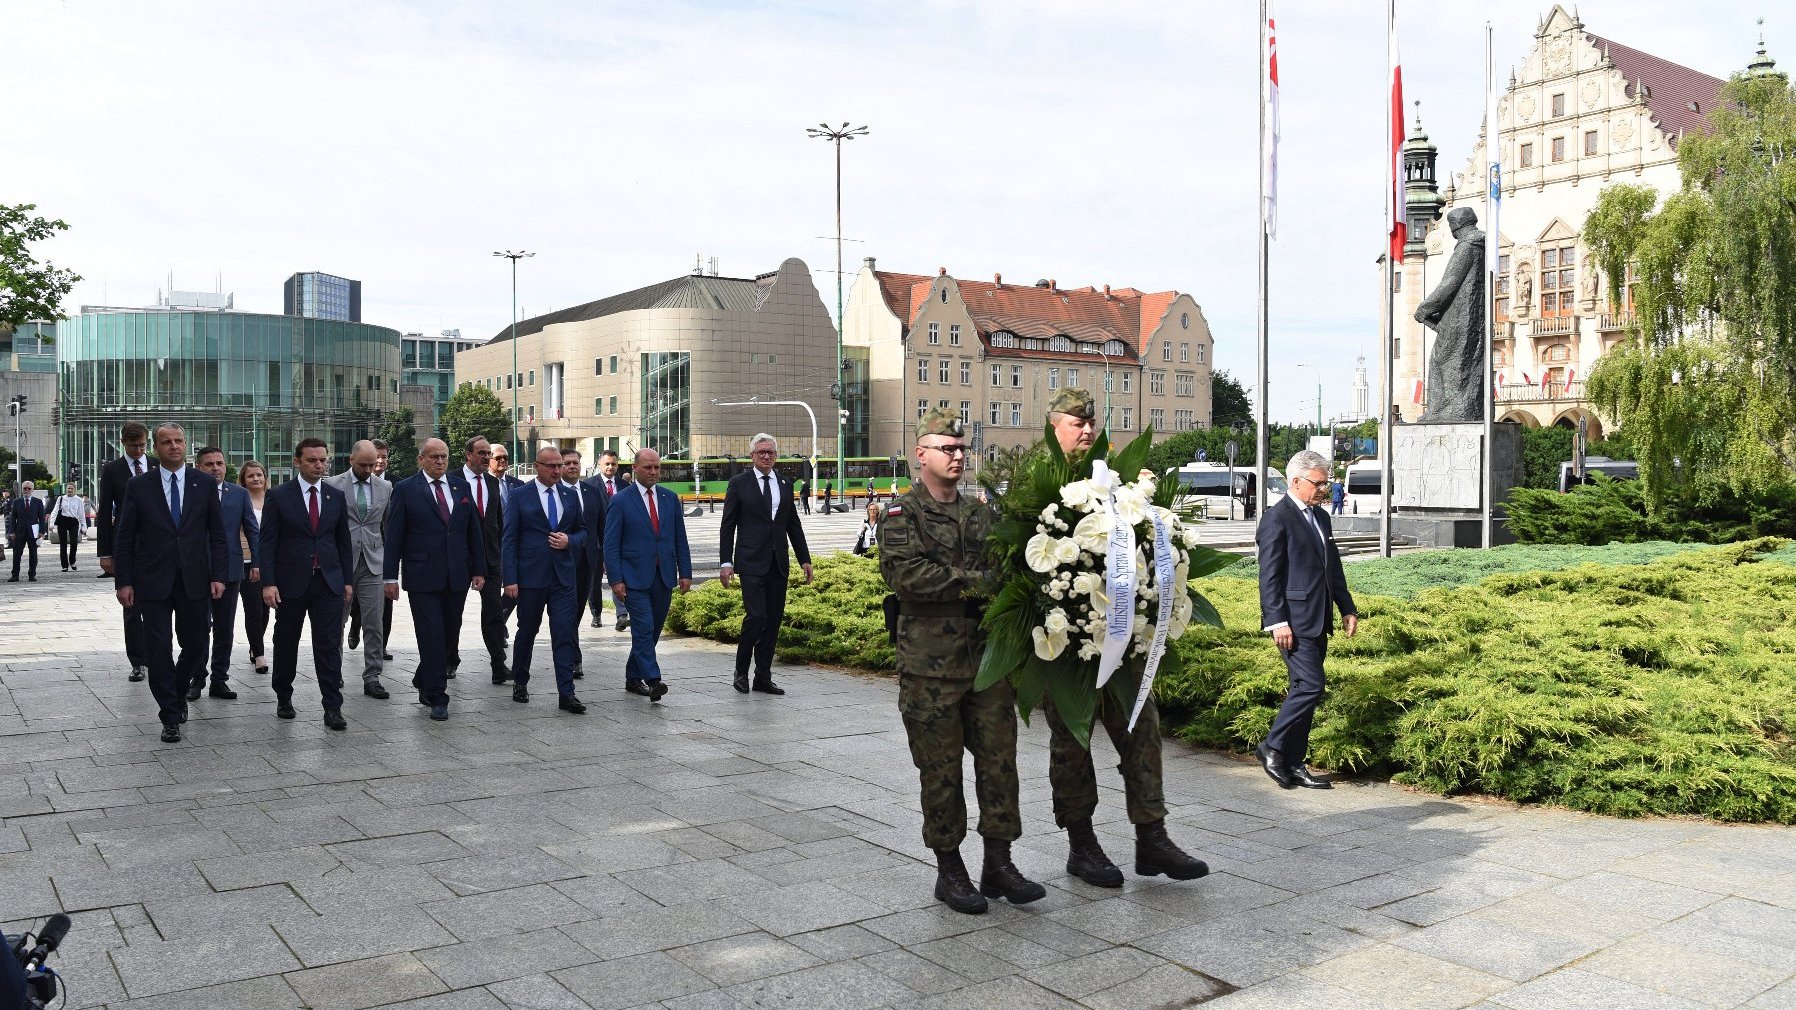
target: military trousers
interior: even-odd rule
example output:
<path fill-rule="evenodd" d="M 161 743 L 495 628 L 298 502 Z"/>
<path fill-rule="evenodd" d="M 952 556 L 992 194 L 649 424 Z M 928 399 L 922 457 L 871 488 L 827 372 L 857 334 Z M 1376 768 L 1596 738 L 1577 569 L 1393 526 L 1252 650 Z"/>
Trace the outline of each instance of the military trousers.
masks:
<path fill-rule="evenodd" d="M 1019 782 L 1016 761 L 1017 734 L 1014 691 L 1007 681 L 977 692 L 971 677 L 949 679 L 900 674 L 899 704 L 913 759 L 919 773 L 924 821 L 922 835 L 925 845 L 933 850 L 957 849 L 967 832 L 967 812 L 962 783 L 963 751 L 972 752 L 979 810 L 978 833 L 989 840 L 1013 841 L 1021 836 Z"/>
<path fill-rule="evenodd" d="M 1118 768 L 1123 781 L 1129 820 L 1135 824 L 1152 823 L 1166 818 L 1162 766 L 1162 744 L 1157 707 L 1150 696 L 1133 731 L 1128 728 L 1130 710 L 1104 699 L 1097 714 L 1120 757 Z M 1056 824 L 1061 827 L 1093 818 L 1098 802 L 1098 789 L 1091 751 L 1081 746 L 1046 696 L 1041 705 L 1050 727 L 1050 780 Z"/>

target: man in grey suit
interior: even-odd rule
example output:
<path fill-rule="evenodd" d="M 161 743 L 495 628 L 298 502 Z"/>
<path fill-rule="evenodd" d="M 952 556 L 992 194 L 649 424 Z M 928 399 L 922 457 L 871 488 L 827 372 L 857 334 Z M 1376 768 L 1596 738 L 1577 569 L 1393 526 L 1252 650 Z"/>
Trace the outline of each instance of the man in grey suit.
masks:
<path fill-rule="evenodd" d="M 350 470 L 326 479 L 325 483 L 343 492 L 347 506 L 353 564 L 354 605 L 360 615 L 364 658 L 364 695 L 385 700 L 390 695 L 381 682 L 387 630 L 383 622 L 384 584 L 384 528 L 392 484 L 375 473 L 379 453 L 371 440 L 361 440 L 351 446 Z"/>

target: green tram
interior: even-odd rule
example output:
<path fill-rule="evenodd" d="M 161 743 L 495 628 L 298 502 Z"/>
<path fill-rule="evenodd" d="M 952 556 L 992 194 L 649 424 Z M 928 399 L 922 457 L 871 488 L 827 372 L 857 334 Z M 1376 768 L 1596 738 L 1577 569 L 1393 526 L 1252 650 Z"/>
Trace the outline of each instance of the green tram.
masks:
<path fill-rule="evenodd" d="M 892 457 L 847 457 L 845 464 L 847 478 L 846 489 L 837 481 L 836 460 L 831 457 L 817 459 L 817 475 L 807 493 L 821 497 L 824 483 L 830 484 L 832 498 L 865 501 L 869 495 L 885 499 L 910 487 L 909 458 L 897 458 L 896 475 Z M 698 460 L 698 501 L 722 501 L 729 478 L 751 467 L 745 456 L 732 459 L 705 457 Z M 684 500 L 694 500 L 694 463 L 691 459 L 667 458 L 662 461 L 660 484 L 673 490 Z M 780 457 L 775 466 L 776 473 L 796 484 L 801 480 L 812 480 L 808 457 L 789 455 Z M 627 472 L 629 468 L 627 461 L 621 469 Z"/>

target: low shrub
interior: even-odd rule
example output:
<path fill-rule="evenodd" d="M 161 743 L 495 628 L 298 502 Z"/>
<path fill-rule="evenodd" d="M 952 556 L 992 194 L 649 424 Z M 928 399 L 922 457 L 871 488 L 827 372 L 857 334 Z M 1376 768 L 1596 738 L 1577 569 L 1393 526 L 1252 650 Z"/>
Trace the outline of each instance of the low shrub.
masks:
<path fill-rule="evenodd" d="M 1771 485 L 1743 495 L 1723 486 L 1669 489 L 1662 509 L 1649 515 L 1642 484 L 1633 480 L 1613 480 L 1599 473 L 1592 484 L 1576 487 L 1566 493 L 1521 487 L 1513 491 L 1507 507 L 1509 529 L 1521 543 L 1590 545 L 1659 540 L 1696 543 L 1727 543 L 1768 536 L 1796 537 L 1796 485 Z"/>
<path fill-rule="evenodd" d="M 875 559 L 842 552 L 814 557 L 814 581 L 808 586 L 796 565 L 791 569 L 785 617 L 776 645 L 776 654 L 781 660 L 848 667 L 885 673 L 895 670 L 895 654 L 886 637 L 881 601 L 887 592 Z M 739 580 L 727 588 L 712 580 L 683 595 L 676 594 L 669 612 L 668 630 L 728 642 L 739 641 L 744 614 Z"/>
<path fill-rule="evenodd" d="M 1408 599 L 1425 589 L 1467 585 L 1498 574 L 1531 571 L 1557 571 L 1583 564 L 1621 565 L 1642 564 L 1675 553 L 1695 549 L 1698 545 L 1658 541 L 1595 546 L 1512 544 L 1485 550 L 1435 550 L 1353 562 L 1347 569 L 1354 594 L 1382 595 Z M 1218 575 L 1257 581 L 1259 571 L 1253 559 L 1246 559 Z"/>

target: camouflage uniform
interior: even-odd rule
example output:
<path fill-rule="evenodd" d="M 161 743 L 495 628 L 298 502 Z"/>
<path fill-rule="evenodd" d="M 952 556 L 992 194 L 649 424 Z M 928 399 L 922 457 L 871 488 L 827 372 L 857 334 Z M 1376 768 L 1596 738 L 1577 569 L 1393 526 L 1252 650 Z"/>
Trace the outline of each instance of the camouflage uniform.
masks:
<path fill-rule="evenodd" d="M 1128 728 L 1129 709 L 1113 704 L 1108 697 L 1100 699 L 1097 713 L 1118 752 L 1130 821 L 1136 825 L 1162 821 L 1166 816 L 1162 769 L 1162 746 L 1157 707 L 1150 696 L 1132 733 Z M 1050 778 L 1056 824 L 1061 827 L 1093 818 L 1098 801 L 1098 790 L 1094 766 L 1089 750 L 1080 745 L 1045 695 L 1042 704 L 1050 729 Z M 1095 417 L 1093 397 L 1081 388 L 1065 387 L 1051 400 L 1047 411 L 1087 419 Z"/>
<path fill-rule="evenodd" d="M 877 526 L 881 574 L 900 600 L 896 646 L 900 685 L 899 706 L 920 780 L 926 846 L 937 851 L 956 849 L 966 834 L 967 818 L 962 782 L 962 751 L 973 753 L 980 817 L 977 831 L 987 840 L 1013 841 L 1021 835 L 1014 689 L 1005 681 L 979 692 L 972 689 L 984 648 L 979 609 L 991 579 L 984 551 L 996 517 L 991 508 L 965 495 L 953 502 L 938 502 L 920 482 L 893 502 Z M 959 435 L 958 414 L 940 422 L 942 433 Z"/>

